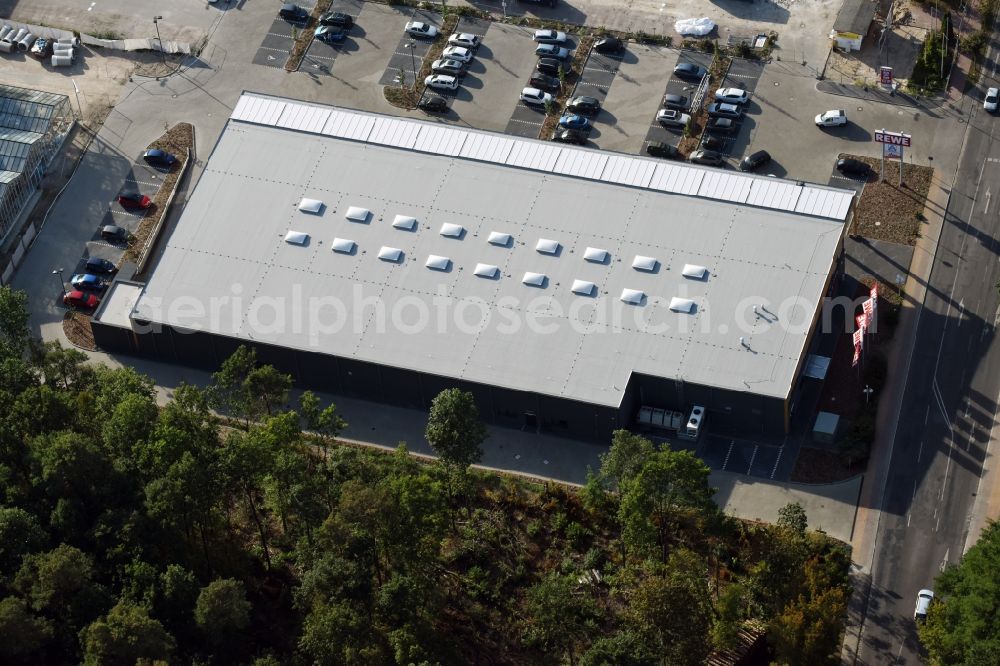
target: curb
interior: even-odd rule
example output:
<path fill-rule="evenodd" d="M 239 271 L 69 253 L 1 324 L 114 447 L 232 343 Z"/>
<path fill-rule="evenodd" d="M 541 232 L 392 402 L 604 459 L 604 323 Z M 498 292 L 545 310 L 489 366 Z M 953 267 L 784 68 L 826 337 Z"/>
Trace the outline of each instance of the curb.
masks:
<path fill-rule="evenodd" d="M 166 219 L 169 214 L 178 190 L 189 169 L 192 159 L 192 152 L 191 147 L 188 147 L 184 167 L 176 180 L 172 191 L 164 206 L 162 213 L 156 225 L 151 231 L 148 237 L 140 258 L 137 264 L 135 275 L 143 275 L 145 271 L 147 262 L 150 255 L 150 251 L 158 239 Z M 195 125 L 191 124 L 192 139 L 191 144 L 194 147 L 196 140 Z"/>

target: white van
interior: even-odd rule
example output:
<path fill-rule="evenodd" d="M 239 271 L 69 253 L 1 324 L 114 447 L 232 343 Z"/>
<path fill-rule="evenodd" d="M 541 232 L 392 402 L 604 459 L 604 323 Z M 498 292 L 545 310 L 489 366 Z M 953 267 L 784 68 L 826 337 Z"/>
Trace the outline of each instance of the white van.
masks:
<path fill-rule="evenodd" d="M 923 589 L 918 592 L 914 616 L 914 620 L 918 622 L 922 622 L 926 620 L 930 604 L 934 596 L 934 591 L 927 589 Z"/>

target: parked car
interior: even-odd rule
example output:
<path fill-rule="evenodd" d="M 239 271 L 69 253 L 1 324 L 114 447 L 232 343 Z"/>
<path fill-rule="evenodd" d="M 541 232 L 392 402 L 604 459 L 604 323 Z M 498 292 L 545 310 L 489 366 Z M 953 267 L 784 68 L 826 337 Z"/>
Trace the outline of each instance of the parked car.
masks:
<path fill-rule="evenodd" d="M 739 170 L 746 172 L 753 171 L 770 162 L 772 158 L 766 150 L 759 150 L 743 158 L 739 165 Z"/>
<path fill-rule="evenodd" d="M 548 29 L 539 29 L 534 32 L 533 40 L 538 43 L 557 44 L 561 44 L 565 42 L 567 37 L 565 32 Z"/>
<path fill-rule="evenodd" d="M 594 115 L 599 112 L 601 106 L 599 100 L 593 97 L 587 96 L 576 96 L 567 101 L 566 109 L 575 113 L 583 115 Z"/>
<path fill-rule="evenodd" d="M 985 97 L 983 106 L 986 111 L 993 112 L 997 111 L 998 105 L 998 98 L 1000 98 L 1000 88 L 992 87 L 988 89 Z"/>
<path fill-rule="evenodd" d="M 665 94 L 661 103 L 662 108 L 671 109 L 675 109 L 681 111 L 688 111 L 690 104 L 690 99 L 686 96 L 674 94 Z"/>
<path fill-rule="evenodd" d="M 732 87 L 719 89 L 715 93 L 715 101 L 720 102 L 737 105 L 745 104 L 749 99 L 749 93 L 742 89 Z"/>
<path fill-rule="evenodd" d="M 71 277 L 70 283 L 74 290 L 85 291 L 97 293 L 103 291 L 106 285 L 103 280 L 96 275 L 86 273 L 84 274 L 76 274 Z"/>
<path fill-rule="evenodd" d="M 436 74 L 446 74 L 458 77 L 464 75 L 466 69 L 466 65 L 460 61 L 452 59 L 440 59 L 434 61 L 431 66 L 431 71 Z"/>
<path fill-rule="evenodd" d="M 177 158 L 171 154 L 159 149 L 151 149 L 144 152 L 143 159 L 146 163 L 152 166 L 162 168 L 168 168 L 177 162 Z"/>
<path fill-rule="evenodd" d="M 561 47 L 555 44 L 542 44 L 535 48 L 535 55 L 541 57 L 554 58 L 560 60 L 565 60 L 569 58 L 570 52 L 567 48 Z"/>
<path fill-rule="evenodd" d="M 102 258 L 90 257 L 85 261 L 85 272 L 92 273 L 98 275 L 108 275 L 116 273 L 117 271 L 115 264 L 108 260 Z"/>
<path fill-rule="evenodd" d="M 465 47 L 449 46 L 442 51 L 442 58 L 447 59 L 451 59 L 460 61 L 464 63 L 469 63 L 473 58 L 473 54 L 471 50 Z"/>
<path fill-rule="evenodd" d="M 295 4 L 291 3 L 283 3 L 279 11 L 279 16 L 287 20 L 299 21 L 303 21 L 307 20 L 309 16 L 309 12 Z"/>
<path fill-rule="evenodd" d="M 453 33 L 448 40 L 448 44 L 452 46 L 458 46 L 467 48 L 474 51 L 480 44 L 481 38 L 477 35 L 469 33 Z"/>
<path fill-rule="evenodd" d="M 675 109 L 660 109 L 657 113 L 656 120 L 665 127 L 683 127 L 687 125 L 690 120 L 690 115 L 681 112 Z"/>
<path fill-rule="evenodd" d="M 52 55 L 53 49 L 53 40 L 45 38 L 39 38 L 34 43 L 29 51 L 30 55 L 40 59 L 43 59 Z"/>
<path fill-rule="evenodd" d="M 74 308 L 91 310 L 95 308 L 99 305 L 100 301 L 97 297 L 91 294 L 86 294 L 78 290 L 74 290 L 65 293 L 63 297 L 63 303 L 68 306 Z"/>
<path fill-rule="evenodd" d="M 553 101 L 552 95 L 536 88 L 530 87 L 524 87 L 520 95 L 520 100 L 526 104 L 539 105 L 543 105 Z"/>
<path fill-rule="evenodd" d="M 699 147 L 712 150 L 721 151 L 725 142 L 718 137 L 705 134 L 702 138 Z"/>
<path fill-rule="evenodd" d="M 590 120 L 583 116 L 574 114 L 565 114 L 558 120 L 558 126 L 565 129 L 572 129 L 582 131 L 589 131 L 591 128 L 591 124 Z"/>
<path fill-rule="evenodd" d="M 837 170 L 846 175 L 852 175 L 865 176 L 869 175 L 871 168 L 868 164 L 860 160 L 849 158 L 842 158 L 837 161 L 836 166 Z"/>
<path fill-rule="evenodd" d="M 516 0 L 519 2 L 528 2 L 533 4 L 544 5 L 553 8 L 557 5 L 557 0 Z"/>
<path fill-rule="evenodd" d="M 679 78 L 686 79 L 701 79 L 707 72 L 703 67 L 687 62 L 683 62 L 676 65 L 672 73 Z"/>
<path fill-rule="evenodd" d="M 443 90 L 456 90 L 460 84 L 455 76 L 440 74 L 433 74 L 426 77 L 424 81 L 425 87 Z"/>
<path fill-rule="evenodd" d="M 735 121 L 730 118 L 710 118 L 706 125 L 706 131 L 712 133 L 721 134 L 733 132 L 737 128 Z"/>
<path fill-rule="evenodd" d="M 417 107 L 426 112 L 433 113 L 440 113 L 448 111 L 449 107 L 446 99 L 438 95 L 428 94 L 424 94 L 418 102 Z"/>
<path fill-rule="evenodd" d="M 646 147 L 646 153 L 651 156 L 663 158 L 677 158 L 681 155 L 676 147 L 666 143 L 656 141 L 658 142 L 650 142 Z"/>
<path fill-rule="evenodd" d="M 621 52 L 624 48 L 624 43 L 618 38 L 611 36 L 605 36 L 598 39 L 594 44 L 594 50 L 601 54 L 612 54 Z"/>
<path fill-rule="evenodd" d="M 567 64 L 554 58 L 539 58 L 536 64 L 536 68 L 537 70 L 547 74 L 558 76 L 560 71 L 569 73 L 570 69 Z"/>
<path fill-rule="evenodd" d="M 736 105 L 724 103 L 713 103 L 707 107 L 707 112 L 710 117 L 716 117 L 729 118 L 735 120 L 739 119 L 742 115 L 742 109 Z"/>
<path fill-rule="evenodd" d="M 318 21 L 320 25 L 337 27 L 341 27 L 345 29 L 350 29 L 354 24 L 354 20 L 351 15 L 341 12 L 326 12 L 320 16 L 319 21 Z"/>
<path fill-rule="evenodd" d="M 534 87 L 542 90 L 553 91 L 559 91 L 561 88 L 561 81 L 556 77 L 535 70 L 529 79 L 529 84 Z"/>
<path fill-rule="evenodd" d="M 405 24 L 404 31 L 412 37 L 433 39 L 437 37 L 439 31 L 437 27 L 426 23 L 414 21 L 410 21 Z"/>
<path fill-rule="evenodd" d="M 693 163 L 712 166 L 720 166 L 724 164 L 724 158 L 722 154 L 716 151 L 703 149 L 699 149 L 690 154 L 689 161 Z"/>
<path fill-rule="evenodd" d="M 815 124 L 820 127 L 833 127 L 846 125 L 848 121 L 845 110 L 830 110 L 815 116 Z"/>
<path fill-rule="evenodd" d="M 149 208 L 152 202 L 149 197 L 136 191 L 129 190 L 119 194 L 117 198 L 118 203 L 124 208 L 133 209 L 144 209 Z"/>
<path fill-rule="evenodd" d="M 130 236 L 129 232 L 125 229 L 116 225 L 106 225 L 102 227 L 101 234 L 102 239 L 111 243 L 122 244 L 127 242 Z"/>
<path fill-rule="evenodd" d="M 314 33 L 314 38 L 329 44 L 343 42 L 347 34 L 346 30 L 340 27 L 324 25 L 320 25 L 315 28 Z"/>
<path fill-rule="evenodd" d="M 583 145 L 587 143 L 588 139 L 586 133 L 574 129 L 564 128 L 556 131 L 552 141 L 577 145 Z"/>
<path fill-rule="evenodd" d="M 926 620 L 929 608 L 934 596 L 934 592 L 929 589 L 921 589 L 918 593 L 915 609 L 914 618 L 916 622 L 920 623 Z"/>

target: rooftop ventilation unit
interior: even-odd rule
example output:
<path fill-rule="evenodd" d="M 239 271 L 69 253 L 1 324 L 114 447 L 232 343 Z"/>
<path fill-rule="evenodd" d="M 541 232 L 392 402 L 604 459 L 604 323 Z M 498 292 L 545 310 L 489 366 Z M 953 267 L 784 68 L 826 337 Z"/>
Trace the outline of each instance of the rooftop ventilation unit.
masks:
<path fill-rule="evenodd" d="M 543 254 L 556 255 L 560 249 L 560 244 L 556 241 L 548 239 L 539 239 L 536 245 L 536 251 Z"/>
<path fill-rule="evenodd" d="M 302 232 L 289 230 L 286 234 L 284 240 L 288 243 L 302 246 L 309 242 L 309 234 Z"/>
<path fill-rule="evenodd" d="M 443 236 L 453 238 L 461 238 L 465 230 L 463 226 L 451 223 L 443 223 L 439 232 Z"/>
<path fill-rule="evenodd" d="M 451 261 L 448 257 L 430 254 L 425 262 L 425 266 L 433 270 L 446 271 L 450 267 Z"/>
<path fill-rule="evenodd" d="M 491 231 L 487 241 L 491 244 L 499 246 L 506 247 L 510 245 L 513 237 L 507 233 Z"/>
<path fill-rule="evenodd" d="M 591 247 L 587 247 L 584 253 L 584 257 L 586 261 L 597 263 L 606 263 L 609 257 L 609 252 L 604 249 Z"/>
<path fill-rule="evenodd" d="M 334 238 L 332 245 L 332 250 L 335 252 L 349 254 L 354 252 L 356 245 L 355 241 L 341 238 Z"/>
<path fill-rule="evenodd" d="M 707 267 L 690 264 L 685 264 L 682 271 L 682 276 L 693 279 L 704 279 L 707 273 Z"/>
<path fill-rule="evenodd" d="M 302 198 L 298 206 L 299 212 L 311 213 L 315 214 L 319 213 L 323 206 L 323 202 L 319 200 L 307 198 Z"/>
<path fill-rule="evenodd" d="M 640 305 L 645 297 L 645 293 L 640 290 L 636 290 L 625 288 L 621 292 L 620 300 L 626 303 L 637 305 Z"/>
<path fill-rule="evenodd" d="M 691 313 L 695 305 L 693 300 L 679 297 L 672 297 L 670 301 L 669 308 L 672 311 L 682 313 Z"/>
<path fill-rule="evenodd" d="M 522 283 L 526 285 L 538 287 L 543 287 L 547 278 L 545 274 L 530 272 L 525 272 L 522 279 Z"/>
<path fill-rule="evenodd" d="M 378 258 L 384 261 L 398 263 L 402 258 L 403 253 L 401 249 L 386 246 L 382 246 L 378 254 Z"/>
<path fill-rule="evenodd" d="M 498 266 L 482 263 L 478 263 L 475 268 L 474 273 L 477 276 L 485 278 L 494 278 L 498 277 L 500 271 Z"/>
<path fill-rule="evenodd" d="M 371 214 L 369 210 L 364 208 L 351 206 L 345 214 L 346 219 L 355 222 L 365 223 Z"/>
<path fill-rule="evenodd" d="M 392 224 L 394 228 L 403 230 L 412 231 L 415 229 L 417 222 L 415 218 L 408 216 L 400 215 L 396 215 Z"/>
<path fill-rule="evenodd" d="M 596 290 L 596 285 L 592 282 L 577 279 L 573 282 L 571 290 L 574 293 L 586 296 L 592 296 Z"/>
<path fill-rule="evenodd" d="M 657 259 L 648 256 L 636 255 L 632 263 L 632 267 L 637 270 L 647 272 L 654 272 L 658 265 Z"/>

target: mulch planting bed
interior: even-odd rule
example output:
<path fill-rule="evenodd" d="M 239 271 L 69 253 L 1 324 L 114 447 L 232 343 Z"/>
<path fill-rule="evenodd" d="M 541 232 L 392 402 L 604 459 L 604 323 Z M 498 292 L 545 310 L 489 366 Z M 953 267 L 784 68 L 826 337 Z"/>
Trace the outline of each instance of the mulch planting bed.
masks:
<path fill-rule="evenodd" d="M 856 206 L 851 233 L 872 239 L 888 241 L 906 245 L 914 245 L 926 223 L 923 213 L 927 194 L 930 186 L 933 170 L 929 167 L 906 163 L 903 167 L 903 185 L 897 187 L 900 164 L 898 160 L 886 160 L 885 180 L 879 180 L 881 160 L 875 158 L 841 154 L 842 158 L 852 158 L 868 163 L 873 172 Z"/>
<path fill-rule="evenodd" d="M 92 331 L 90 316 L 76 311 L 68 311 L 65 315 L 63 321 L 63 329 L 68 339 L 75 345 L 81 348 L 91 351 L 96 351 L 96 345 Z"/>

